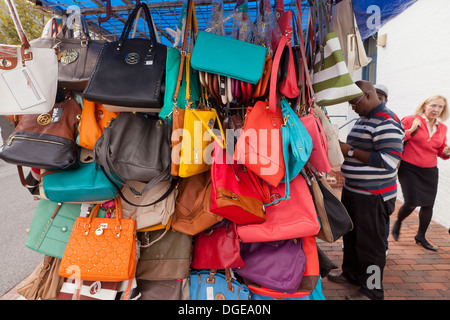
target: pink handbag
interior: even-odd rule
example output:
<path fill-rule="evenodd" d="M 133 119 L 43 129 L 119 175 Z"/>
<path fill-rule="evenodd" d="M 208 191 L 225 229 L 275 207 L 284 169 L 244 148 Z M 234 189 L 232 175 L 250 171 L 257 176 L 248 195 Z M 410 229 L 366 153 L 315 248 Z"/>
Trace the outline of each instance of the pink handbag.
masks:
<path fill-rule="evenodd" d="M 320 226 L 312 197 L 306 182 L 302 175 L 299 175 L 290 182 L 290 187 L 291 199 L 285 200 L 266 206 L 266 221 L 259 224 L 254 224 L 238 225 L 238 234 L 242 242 L 262 242 L 283 240 L 306 237 L 315 235 L 320 231 Z M 281 198 L 285 193 L 285 188 L 284 183 L 280 183 L 277 187 L 269 187 L 271 192 L 271 201 Z"/>
<path fill-rule="evenodd" d="M 234 161 L 232 155 L 227 155 L 226 149 L 223 149 L 214 141 L 213 157 L 211 167 L 211 178 L 212 186 L 210 211 L 215 214 L 223 217 L 238 224 L 259 223 L 265 221 L 266 216 L 263 204 L 269 200 L 269 192 L 267 184 L 263 183 L 254 173 L 248 170 L 245 166 Z"/>

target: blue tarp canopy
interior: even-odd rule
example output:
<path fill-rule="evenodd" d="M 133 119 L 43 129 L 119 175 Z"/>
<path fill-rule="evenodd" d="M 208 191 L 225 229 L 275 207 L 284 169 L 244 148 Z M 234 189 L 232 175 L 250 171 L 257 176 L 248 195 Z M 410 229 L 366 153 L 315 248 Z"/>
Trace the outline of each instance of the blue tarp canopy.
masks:
<path fill-rule="evenodd" d="M 166 28 L 174 29 L 179 20 L 184 0 L 67 0 L 31 0 L 54 14 L 62 16 L 72 9 L 79 9 L 88 20 L 91 30 L 109 39 L 118 39 L 129 14 L 138 1 L 142 1 L 149 5 L 153 19 L 161 35 L 161 39 L 171 39 L 165 32 Z M 356 18 L 363 40 L 375 34 L 381 26 L 402 12 L 418 0 L 353 0 L 353 5 Z M 206 28 L 211 17 L 213 0 L 195 0 L 197 17 L 199 29 L 202 30 Z M 247 0 L 250 18 L 255 20 L 258 10 L 259 0 Z M 236 5 L 236 0 L 222 0 L 224 4 L 224 17 L 233 11 Z M 304 26 L 306 25 L 311 0 L 302 0 L 302 14 Z M 295 0 L 284 0 L 285 9 L 295 9 Z M 145 34 L 145 28 L 143 18 L 139 25 L 140 34 Z M 226 26 L 229 34 L 231 29 L 230 22 Z M 106 14 L 109 6 L 111 8 L 110 15 Z M 276 0 L 271 0 L 274 8 Z"/>

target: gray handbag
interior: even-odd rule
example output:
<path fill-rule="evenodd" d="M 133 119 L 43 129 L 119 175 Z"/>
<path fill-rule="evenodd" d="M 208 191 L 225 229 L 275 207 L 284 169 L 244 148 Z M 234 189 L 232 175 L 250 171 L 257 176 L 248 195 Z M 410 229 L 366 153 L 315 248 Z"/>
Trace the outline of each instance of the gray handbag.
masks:
<path fill-rule="evenodd" d="M 111 120 L 109 126 L 105 128 L 101 137 L 96 141 L 94 149 L 94 159 L 98 164 L 102 166 L 110 177 L 112 172 L 123 181 L 117 181 L 126 186 L 136 195 L 141 195 L 161 181 L 173 179 L 170 174 L 171 160 L 171 125 L 155 116 L 145 113 L 139 113 L 123 112 Z M 126 182 L 128 181 L 140 181 L 146 183 L 145 187 L 138 191 Z"/>
<path fill-rule="evenodd" d="M 106 41 L 100 40 L 92 40 L 90 36 L 88 24 L 86 19 L 80 12 L 74 12 L 65 20 L 61 30 L 57 33 L 56 37 L 50 38 L 39 38 L 30 42 L 34 47 L 49 48 L 55 48 L 58 54 L 58 87 L 78 92 L 82 92 L 85 88 L 91 75 L 100 52 Z M 75 39 L 73 26 L 80 26 L 79 35 Z"/>

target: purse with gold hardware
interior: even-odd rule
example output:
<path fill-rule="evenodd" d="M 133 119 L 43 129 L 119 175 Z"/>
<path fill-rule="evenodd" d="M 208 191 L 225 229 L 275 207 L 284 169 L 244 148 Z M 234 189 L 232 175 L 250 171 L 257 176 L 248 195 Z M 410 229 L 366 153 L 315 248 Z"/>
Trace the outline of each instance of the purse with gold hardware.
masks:
<path fill-rule="evenodd" d="M 0 159 L 3 159 L 7 163 L 41 169 L 56 169 L 60 170 L 78 167 L 78 147 L 75 140 L 75 135 L 77 131 L 77 126 L 81 112 L 81 106 L 75 99 L 67 98 L 63 102 L 54 104 L 53 109 L 48 113 L 29 115 L 20 115 L 14 118 L 15 128 L 13 132 L 7 139 L 2 150 L 0 152 Z"/>
<path fill-rule="evenodd" d="M 134 277 L 136 262 L 136 220 L 132 219 L 123 219 L 120 199 L 118 196 L 115 200 L 116 213 L 114 218 L 98 218 L 97 214 L 101 205 L 97 204 L 88 217 L 78 217 L 75 221 L 70 237 L 63 255 L 58 273 L 61 276 L 68 278 L 79 277 L 80 280 L 97 281 L 123 281 L 133 279 Z"/>

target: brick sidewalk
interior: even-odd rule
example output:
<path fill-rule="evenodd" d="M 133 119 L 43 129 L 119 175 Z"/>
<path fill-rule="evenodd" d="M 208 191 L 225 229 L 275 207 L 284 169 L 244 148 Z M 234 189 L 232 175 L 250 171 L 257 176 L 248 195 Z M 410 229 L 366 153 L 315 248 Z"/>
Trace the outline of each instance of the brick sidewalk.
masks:
<path fill-rule="evenodd" d="M 428 241 L 437 248 L 437 252 L 430 251 L 415 243 L 414 237 L 418 229 L 418 212 L 414 211 L 402 224 L 401 234 L 397 243 L 389 234 L 389 254 L 387 258 L 383 281 L 385 300 L 450 300 L 450 231 L 432 220 L 426 236 Z M 327 300 L 344 300 L 345 296 L 358 290 L 357 286 L 333 283 L 324 278 L 322 282 L 324 294 Z M 318 240 L 319 246 L 325 253 L 339 268 L 331 272 L 339 271 L 342 263 L 343 256 L 342 245 L 342 238 L 336 242 L 331 244 Z M 391 228 L 397 217 L 397 212 L 402 203 L 397 200 L 395 212 L 391 216 Z"/>

